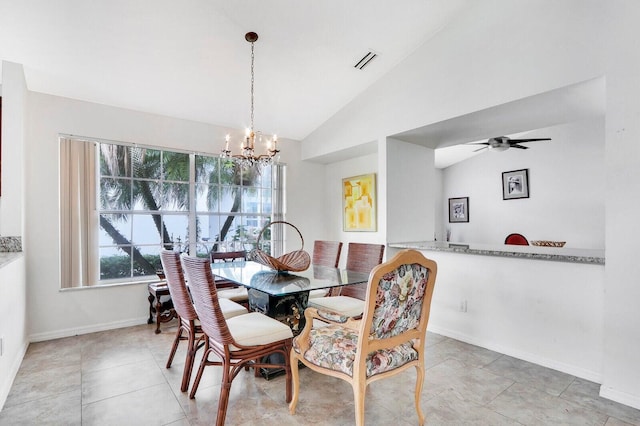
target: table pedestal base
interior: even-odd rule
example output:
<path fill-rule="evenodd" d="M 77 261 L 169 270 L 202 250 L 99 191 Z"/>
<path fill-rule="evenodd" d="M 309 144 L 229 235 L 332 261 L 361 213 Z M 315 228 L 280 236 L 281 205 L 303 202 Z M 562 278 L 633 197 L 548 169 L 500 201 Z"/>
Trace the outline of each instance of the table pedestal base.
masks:
<path fill-rule="evenodd" d="M 305 324 L 304 311 L 307 306 L 309 293 L 303 292 L 282 296 L 273 296 L 255 289 L 248 289 L 249 310 L 262 313 L 290 326 L 294 336 L 301 332 Z"/>

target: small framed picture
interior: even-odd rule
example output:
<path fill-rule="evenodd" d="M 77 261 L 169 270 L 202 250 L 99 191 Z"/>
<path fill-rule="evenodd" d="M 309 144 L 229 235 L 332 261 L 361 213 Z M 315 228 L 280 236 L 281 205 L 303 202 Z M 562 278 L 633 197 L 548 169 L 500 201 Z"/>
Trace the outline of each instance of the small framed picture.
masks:
<path fill-rule="evenodd" d="M 460 197 L 458 198 L 449 198 L 449 223 L 465 222 L 469 222 L 469 197 Z"/>
<path fill-rule="evenodd" d="M 517 199 L 524 198 L 529 198 L 529 190 L 528 169 L 524 169 L 520 170 L 516 170 L 502 173 L 503 196 L 503 200 Z"/>

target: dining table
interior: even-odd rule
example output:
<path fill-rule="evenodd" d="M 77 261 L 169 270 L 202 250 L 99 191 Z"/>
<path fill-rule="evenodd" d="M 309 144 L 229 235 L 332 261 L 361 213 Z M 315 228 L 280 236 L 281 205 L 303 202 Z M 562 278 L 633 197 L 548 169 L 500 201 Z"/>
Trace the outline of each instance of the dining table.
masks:
<path fill-rule="evenodd" d="M 343 269 L 324 266 L 312 265 L 305 271 L 297 272 L 288 272 L 278 271 L 254 261 L 242 261 L 211 263 L 212 273 L 217 277 L 231 281 L 248 289 L 249 310 L 260 312 L 289 325 L 295 335 L 301 332 L 304 327 L 304 311 L 307 306 L 309 295 L 312 290 L 319 290 L 364 283 L 368 282 L 369 274 Z"/>

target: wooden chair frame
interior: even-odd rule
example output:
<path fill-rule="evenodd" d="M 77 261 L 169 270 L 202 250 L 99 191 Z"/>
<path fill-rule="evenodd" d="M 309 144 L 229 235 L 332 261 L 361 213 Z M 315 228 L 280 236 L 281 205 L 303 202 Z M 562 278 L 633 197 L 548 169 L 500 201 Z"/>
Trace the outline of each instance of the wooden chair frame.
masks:
<path fill-rule="evenodd" d="M 265 344 L 250 346 L 242 345 L 236 342 L 229 329 L 218 302 L 209 260 L 191 257 L 183 256 L 182 260 L 189 282 L 191 291 L 204 333 L 204 353 L 193 385 L 189 397 L 194 398 L 204 371 L 205 367 L 212 365 L 223 366 L 223 371 L 216 423 L 217 426 L 224 425 L 232 381 L 244 367 L 249 366 L 256 368 L 284 368 L 286 375 L 286 402 L 292 401 L 292 376 L 289 361 L 289 355 L 292 345 L 292 338 L 277 341 Z M 284 356 L 284 365 L 269 362 L 267 356 L 278 352 Z M 214 359 L 210 360 L 212 354 Z"/>
<path fill-rule="evenodd" d="M 420 405 L 420 399 L 425 373 L 424 362 L 425 352 L 424 348 L 426 331 L 437 270 L 437 266 L 435 262 L 426 258 L 420 253 L 414 250 L 403 250 L 389 261 L 374 268 L 369 279 L 365 309 L 361 321 L 310 308 L 305 309 L 306 324 L 301 334 L 295 339 L 290 361 L 293 378 L 293 397 L 289 406 L 290 413 L 294 415 L 299 396 L 299 382 L 298 361 L 313 371 L 342 379 L 350 383 L 354 393 L 356 426 L 364 426 L 364 405 L 366 389 L 369 383 L 393 376 L 411 367 L 415 367 L 417 372 L 415 391 L 415 404 L 420 426 L 424 424 L 425 418 Z M 428 277 L 417 327 L 390 338 L 376 339 L 372 337 L 372 327 L 379 283 L 384 275 L 394 271 L 404 264 L 418 264 L 428 269 Z M 353 365 L 353 375 L 351 376 L 343 372 L 318 366 L 307 360 L 304 355 L 311 345 L 310 336 L 314 317 L 331 324 L 358 331 L 359 337 Z M 367 377 L 366 372 L 366 363 L 367 355 L 377 350 L 394 347 L 407 342 L 412 342 L 418 358 L 394 369 Z"/>
<path fill-rule="evenodd" d="M 180 324 L 176 332 L 175 338 L 166 364 L 166 368 L 170 368 L 180 341 L 187 340 L 187 350 L 181 386 L 181 391 L 186 392 L 188 388 L 197 350 L 197 336 L 202 334 L 202 328 L 195 322 L 198 316 L 193 306 L 185 281 L 184 274 L 180 261 L 179 253 L 162 249 L 161 254 L 161 261 L 175 310 L 178 315 Z"/>

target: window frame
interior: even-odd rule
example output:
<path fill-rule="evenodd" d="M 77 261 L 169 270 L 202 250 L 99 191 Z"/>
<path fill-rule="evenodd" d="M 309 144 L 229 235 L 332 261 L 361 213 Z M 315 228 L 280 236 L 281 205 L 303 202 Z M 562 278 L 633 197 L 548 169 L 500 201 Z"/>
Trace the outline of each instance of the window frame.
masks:
<path fill-rule="evenodd" d="M 277 177 L 282 180 L 284 164 L 275 162 L 271 167 L 269 187 L 264 186 L 262 177 L 247 187 L 241 176 L 240 185 L 225 185 L 218 175 L 217 186 L 232 191 L 240 191 L 241 203 L 238 211 L 221 211 L 219 201 L 216 210 L 198 210 L 196 195 L 198 183 L 196 173 L 196 160 L 200 156 L 215 160 L 219 171 L 224 163 L 229 161 L 213 154 L 162 147 L 93 138 L 83 138 L 61 135 L 60 139 L 64 138 L 75 143 L 92 143 L 95 150 L 95 163 L 93 193 L 95 201 L 95 214 L 100 219 L 103 215 L 124 214 L 131 216 L 126 224 L 130 228 L 128 244 L 118 244 L 114 241 L 104 244 L 105 231 L 99 222 L 87 232 L 95 234 L 95 256 L 84 252 L 90 262 L 94 262 L 94 276 L 73 285 L 64 282 L 64 273 L 61 273 L 61 289 L 90 288 L 151 282 L 158 279 L 155 274 L 136 275 L 133 254 L 127 255 L 129 262 L 129 276 L 117 278 L 101 278 L 102 249 L 114 249 L 118 253 L 123 253 L 118 247 L 139 247 L 160 249 L 168 246 L 161 233 L 168 233 L 164 217 L 179 216 L 186 217 L 188 246 L 182 240 L 180 248 L 172 236 L 174 249 L 203 256 L 203 250 L 199 250 L 199 245 L 212 249 L 213 243 L 205 241 L 202 235 L 198 235 L 197 218 L 204 215 L 218 218 L 219 225 L 229 217 L 239 218 L 242 225 L 249 217 L 265 224 L 284 216 L 284 207 L 275 201 L 284 199 L 284 181 L 276 182 Z M 102 143 L 131 148 L 126 151 L 132 156 L 132 149 L 155 150 L 160 154 L 158 178 L 151 178 L 135 176 L 132 163 L 130 172 L 124 176 L 114 176 L 110 174 L 103 174 L 100 161 Z M 134 202 L 134 184 L 141 181 L 152 182 L 163 186 L 167 184 L 188 184 L 187 202 L 183 209 L 173 210 L 163 210 L 160 204 L 157 210 L 140 209 Z M 101 203 L 101 194 L 103 179 L 127 179 L 131 187 L 129 209 L 114 209 Z M 158 236 L 158 243 L 152 242 L 137 243 L 134 238 L 134 217 L 152 217 L 160 214 L 163 229 Z M 167 179 L 163 169 L 165 153 L 176 153 L 188 155 L 188 181 Z M 258 212 L 244 211 L 246 188 L 259 189 Z M 265 212 L 265 191 L 270 191 L 269 211 Z M 235 162 L 233 174 L 242 173 L 245 167 Z M 65 250 L 62 246 L 61 269 L 65 269 L 65 262 L 70 262 L 65 257 Z M 276 252 L 282 245 L 282 241 L 271 241 Z M 61 209 L 61 233 L 65 232 L 63 213 Z M 227 242 L 229 234 L 222 240 Z M 61 158 L 61 175 L 63 174 Z M 65 243 L 62 237 L 61 246 Z M 158 193 L 162 194 L 161 188 Z"/>

